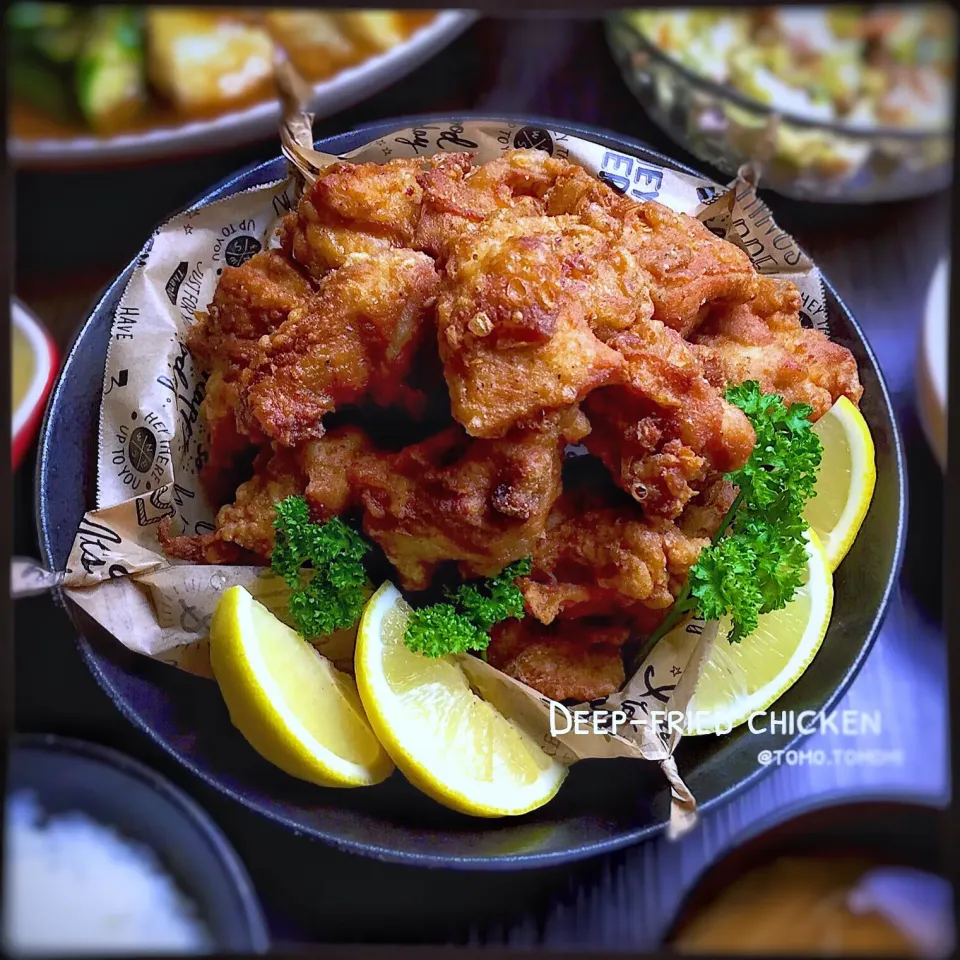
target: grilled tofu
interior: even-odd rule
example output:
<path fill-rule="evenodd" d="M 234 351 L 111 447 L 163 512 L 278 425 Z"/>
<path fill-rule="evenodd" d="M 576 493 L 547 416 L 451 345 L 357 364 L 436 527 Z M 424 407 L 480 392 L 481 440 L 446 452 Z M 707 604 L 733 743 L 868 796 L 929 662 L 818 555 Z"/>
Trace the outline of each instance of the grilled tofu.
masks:
<path fill-rule="evenodd" d="M 148 13 L 148 70 L 151 81 L 158 91 L 172 102 L 179 112 L 190 115 L 206 115 L 269 96 L 274 92 L 273 71 L 274 41 L 262 26 L 215 11 L 171 8 L 149 8 Z"/>

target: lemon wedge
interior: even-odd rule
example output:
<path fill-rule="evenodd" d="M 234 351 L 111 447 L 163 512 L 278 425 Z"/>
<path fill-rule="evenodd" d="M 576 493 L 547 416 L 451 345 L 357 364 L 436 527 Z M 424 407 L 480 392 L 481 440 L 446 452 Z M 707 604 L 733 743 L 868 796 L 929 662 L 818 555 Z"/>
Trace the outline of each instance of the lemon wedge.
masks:
<path fill-rule="evenodd" d="M 689 702 L 683 726 L 683 735 L 722 734 L 748 721 L 753 714 L 763 712 L 797 681 L 811 663 L 821 644 L 830 620 L 833 602 L 833 584 L 824 549 L 815 534 L 808 531 L 805 582 L 786 607 L 760 616 L 757 629 L 738 643 L 727 642 L 730 624 L 726 619 L 720 621 L 718 635 Z M 682 623 L 660 642 L 688 650 L 690 641 Z"/>
<path fill-rule="evenodd" d="M 544 753 L 538 744 L 473 691 L 454 657 L 429 658 L 406 647 L 403 637 L 411 609 L 394 586 L 385 582 L 368 602 L 359 626 L 355 663 L 358 689 L 370 723 L 394 762 L 412 784 L 444 806 L 477 817 L 495 817 L 524 814 L 547 803 L 557 792 L 566 775 L 566 767 Z"/>
<path fill-rule="evenodd" d="M 296 632 L 281 621 L 239 585 L 226 590 L 218 603 L 210 628 L 210 661 L 233 723 L 255 750 L 270 762 L 291 775 L 324 787 L 358 787 L 379 783 L 392 773 L 393 765 L 368 723 L 353 678 L 339 671 Z"/>
<path fill-rule="evenodd" d="M 875 449 L 869 429 L 861 413 L 848 398 L 842 396 L 813 427 L 824 448 L 814 496 L 806 503 L 805 518 L 822 542 L 830 572 L 836 570 L 855 540 L 871 502 L 876 482 Z"/>

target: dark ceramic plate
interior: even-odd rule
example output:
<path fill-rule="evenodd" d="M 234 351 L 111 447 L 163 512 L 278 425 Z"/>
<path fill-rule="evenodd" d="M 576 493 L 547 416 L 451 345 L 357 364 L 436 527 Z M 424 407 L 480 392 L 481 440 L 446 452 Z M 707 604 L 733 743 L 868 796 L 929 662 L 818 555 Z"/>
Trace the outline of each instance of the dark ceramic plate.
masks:
<path fill-rule="evenodd" d="M 657 766 L 628 760 L 589 761 L 576 765 L 558 797 L 543 809 L 515 820 L 479 821 L 451 813 L 415 791 L 398 773 L 379 787 L 345 792 L 319 789 L 288 777 L 262 760 L 233 728 L 214 685 L 129 652 L 75 610 L 81 655 L 121 712 L 204 781 L 267 817 L 343 848 L 379 858 L 435 866 L 512 869 L 578 859 L 625 846 L 662 831 L 668 817 L 670 792 Z M 797 711 L 830 709 L 854 678 L 878 631 L 898 572 L 905 531 L 906 476 L 901 445 L 888 394 L 874 355 L 849 311 L 827 283 L 827 305 L 832 334 L 856 355 L 865 391 L 862 407 L 876 445 L 877 481 L 874 499 L 857 542 L 836 574 L 834 616 L 820 653 L 801 679 L 778 703 L 778 709 Z M 71 349 L 49 407 L 41 443 L 37 497 L 38 522 L 46 563 L 62 569 L 83 512 L 94 507 L 96 442 L 101 383 L 112 315 L 133 268 L 132 262 L 102 296 Z M 765 772 L 756 759 L 759 749 L 783 749 L 797 737 L 786 734 L 753 735 L 743 728 L 725 737 L 703 737 L 682 742 L 677 757 L 681 773 L 704 809 L 721 804 Z M 539 118 L 510 118 L 516 122 L 579 135 L 661 165 L 694 173 L 632 140 L 606 132 Z M 378 123 L 319 142 L 317 148 L 339 155 L 402 126 L 451 119 L 433 115 Z M 197 207 L 284 175 L 284 161 L 280 159 L 246 170 L 197 201 Z"/>
<path fill-rule="evenodd" d="M 269 945 L 267 929 L 251 882 L 239 858 L 205 812 L 158 774 L 120 753 L 98 745 L 55 736 L 33 735 L 15 737 L 10 755 L 6 787 L 9 795 L 22 790 L 33 794 L 41 810 L 50 814 L 78 811 L 152 849 L 186 896 L 196 904 L 198 913 L 212 935 L 217 950 L 226 953 L 265 953 Z"/>

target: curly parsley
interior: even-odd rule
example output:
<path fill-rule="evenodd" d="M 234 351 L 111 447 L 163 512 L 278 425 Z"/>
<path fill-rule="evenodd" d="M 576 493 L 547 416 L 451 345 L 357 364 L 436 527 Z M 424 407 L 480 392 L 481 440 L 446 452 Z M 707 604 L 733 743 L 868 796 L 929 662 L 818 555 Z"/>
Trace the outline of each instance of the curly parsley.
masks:
<path fill-rule="evenodd" d="M 738 642 L 757 628 L 759 615 L 785 607 L 801 585 L 806 563 L 804 506 L 814 492 L 822 451 L 819 437 L 811 430 L 810 407 L 801 403 L 787 406 L 780 396 L 763 394 L 758 382 L 750 381 L 726 390 L 726 398 L 745 412 L 755 430 L 758 440 L 746 466 L 726 477 L 739 491 L 711 543 L 701 553 L 669 615 L 642 647 L 636 662 L 641 664 L 657 642 L 690 612 L 708 621 L 728 616 L 733 624 L 727 640 Z"/>
<path fill-rule="evenodd" d="M 359 618 L 368 595 L 368 581 L 362 559 L 370 547 L 358 533 L 337 517 L 321 524 L 311 522 L 307 501 L 301 496 L 290 496 L 276 505 L 275 544 L 271 557 L 272 570 L 283 578 L 292 591 L 288 606 L 292 618 L 299 632 L 307 639 L 327 635 L 337 630 L 353 626 Z M 308 563 L 312 568 L 312 574 L 302 570 Z"/>
<path fill-rule="evenodd" d="M 519 577 L 528 575 L 532 568 L 532 559 L 525 558 L 507 566 L 497 576 L 478 583 L 463 584 L 456 590 L 448 593 L 448 601 L 413 610 L 403 640 L 410 649 L 434 658 L 453 653 L 472 651 L 484 652 L 490 641 L 489 630 L 497 623 L 510 618 L 520 619 L 524 616 L 523 595 L 514 581 Z"/>

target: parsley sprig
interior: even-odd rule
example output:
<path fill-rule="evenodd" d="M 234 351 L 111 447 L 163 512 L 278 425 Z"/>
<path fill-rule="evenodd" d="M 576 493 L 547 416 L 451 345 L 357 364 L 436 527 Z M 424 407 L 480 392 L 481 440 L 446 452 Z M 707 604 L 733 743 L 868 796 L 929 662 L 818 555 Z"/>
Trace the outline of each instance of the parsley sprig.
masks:
<path fill-rule="evenodd" d="M 634 663 L 641 664 L 659 640 L 689 613 L 706 620 L 718 620 L 727 615 L 733 624 L 727 640 L 737 643 L 756 629 L 759 615 L 785 607 L 801 585 L 806 565 L 804 506 L 814 492 L 823 449 L 809 418 L 813 408 L 803 404 L 786 405 L 780 396 L 763 394 L 756 380 L 727 389 L 726 398 L 745 412 L 755 429 L 757 441 L 751 457 L 743 468 L 725 476 L 739 491 L 710 544 L 701 553 L 670 613 L 642 647 Z"/>
<path fill-rule="evenodd" d="M 353 626 L 360 617 L 369 592 L 367 575 L 362 562 L 369 546 L 359 534 L 337 517 L 319 525 L 311 521 L 308 504 L 303 496 L 291 496 L 276 504 L 275 544 L 271 557 L 272 570 L 283 578 L 292 591 L 288 608 L 297 629 L 305 638 L 324 636 L 337 630 Z M 310 573 L 303 569 L 308 564 L 313 568 Z"/>
<path fill-rule="evenodd" d="M 525 558 L 507 566 L 495 577 L 476 583 L 463 584 L 454 591 L 448 591 L 447 601 L 416 609 L 412 612 L 405 632 L 404 641 L 411 650 L 435 658 L 458 652 L 485 651 L 490 641 L 489 631 L 497 623 L 510 618 L 521 619 L 524 615 L 523 594 L 514 581 L 519 577 L 528 575 L 532 568 L 532 559 Z"/>

